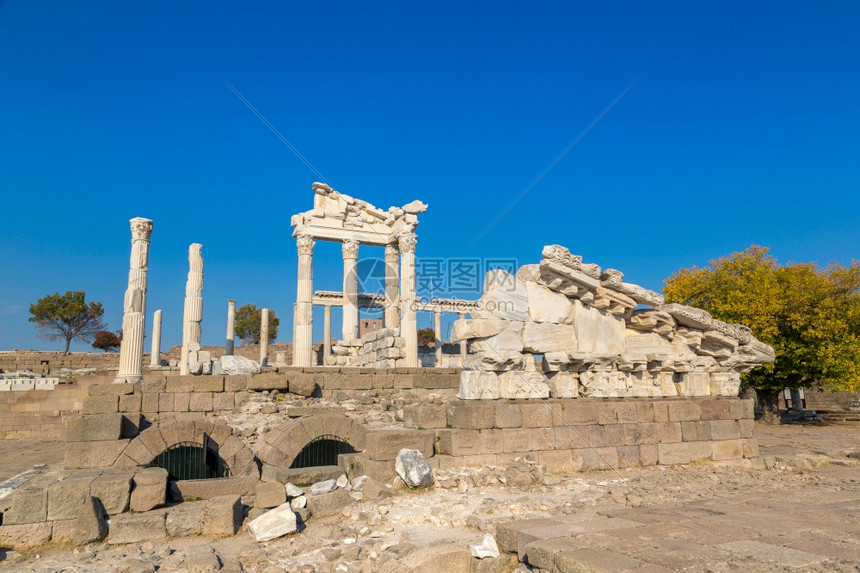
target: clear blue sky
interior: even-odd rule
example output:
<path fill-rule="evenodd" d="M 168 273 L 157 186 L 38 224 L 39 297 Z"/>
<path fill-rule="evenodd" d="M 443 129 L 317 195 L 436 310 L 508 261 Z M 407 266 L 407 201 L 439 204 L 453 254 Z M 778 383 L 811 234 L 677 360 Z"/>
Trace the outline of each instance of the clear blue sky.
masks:
<path fill-rule="evenodd" d="M 289 218 L 312 207 L 311 183 L 317 178 L 224 84 L 233 84 L 337 189 L 385 208 L 420 198 L 430 205 L 419 226 L 418 257 L 515 258 L 520 264 L 538 261 L 543 244 L 561 243 L 591 262 L 625 271 L 626 279 L 657 290 L 674 271 L 756 244 L 767 245 L 781 261 L 842 261 L 860 257 L 860 5 L 856 1 L 673 3 L 611 2 L 391 2 L 155 2 L 133 3 L 28 2 L 15 0 L 0 4 L 0 349 L 61 347 L 38 339 L 26 308 L 46 293 L 85 290 L 89 299 L 102 300 L 111 329 L 120 329 L 130 246 L 128 218 L 154 218 L 148 312 L 164 309 L 164 347 L 179 343 L 188 243 L 202 242 L 205 265 L 203 343 L 224 343 L 227 298 L 274 308 L 282 318 L 280 340 L 290 340 L 297 256 Z M 633 80 L 635 85 L 480 241 L 472 239 Z M 317 245 L 314 271 L 316 288 L 340 289 L 341 271 L 339 245 Z"/>

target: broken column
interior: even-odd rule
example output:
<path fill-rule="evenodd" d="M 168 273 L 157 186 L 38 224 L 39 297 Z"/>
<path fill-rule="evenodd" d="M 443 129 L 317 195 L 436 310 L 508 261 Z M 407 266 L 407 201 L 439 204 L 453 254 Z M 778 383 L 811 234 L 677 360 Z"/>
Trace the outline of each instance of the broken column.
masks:
<path fill-rule="evenodd" d="M 390 329 L 395 329 L 399 328 L 399 308 L 398 304 L 399 300 L 399 262 L 398 245 L 394 243 L 385 244 L 385 296 L 384 327 Z"/>
<path fill-rule="evenodd" d="M 345 342 L 359 339 L 358 283 L 357 278 L 357 261 L 359 249 L 359 243 L 351 239 L 347 239 L 342 242 L 343 264 L 343 305 L 342 338 Z"/>
<path fill-rule="evenodd" d="M 183 340 L 180 364 L 180 374 L 185 375 L 189 374 L 189 359 L 199 365 L 196 354 L 200 350 L 202 313 L 203 261 L 201 253 L 202 245 L 197 243 L 192 243 L 189 247 L 189 270 L 187 278 L 183 320 Z"/>
<path fill-rule="evenodd" d="M 293 366 L 312 366 L 313 308 L 313 273 L 312 268 L 313 250 L 315 242 L 311 235 L 303 234 L 296 237 L 296 241 L 298 253 L 297 292 L 297 298 L 294 310 Z"/>
<path fill-rule="evenodd" d="M 159 309 L 154 312 L 151 351 L 150 367 L 160 367 L 160 346 L 162 322 L 162 310 Z"/>
<path fill-rule="evenodd" d="M 267 366 L 268 364 L 267 358 L 268 352 L 269 324 L 269 310 L 266 308 L 261 308 L 261 315 L 260 338 L 260 362 L 261 366 Z"/>
<path fill-rule="evenodd" d="M 130 222 L 132 237 L 132 243 L 128 284 L 124 300 L 124 311 L 122 327 L 123 336 L 120 348 L 119 370 L 114 383 L 142 383 L 143 359 L 143 346 L 145 330 L 145 319 L 149 247 L 153 224 L 153 220 L 142 218 L 132 218 Z"/>
<path fill-rule="evenodd" d="M 404 233 L 398 236 L 398 242 L 401 259 L 401 291 L 400 306 L 401 314 L 400 333 L 406 344 L 406 367 L 418 367 L 417 334 L 417 324 L 415 300 L 416 293 L 415 258 L 415 250 L 417 242 L 417 236 L 413 233 Z"/>
<path fill-rule="evenodd" d="M 227 328 L 225 350 L 225 355 L 233 355 L 234 351 L 235 329 L 235 312 L 236 300 L 228 300 Z"/>

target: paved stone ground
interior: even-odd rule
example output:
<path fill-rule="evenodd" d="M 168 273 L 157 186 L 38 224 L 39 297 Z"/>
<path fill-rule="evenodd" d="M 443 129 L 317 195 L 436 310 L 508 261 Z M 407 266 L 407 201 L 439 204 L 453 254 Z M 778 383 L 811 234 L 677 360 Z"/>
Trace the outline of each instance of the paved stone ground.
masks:
<path fill-rule="evenodd" d="M 204 571 L 208 570 L 274 572 L 284 571 L 366 573 L 381 571 L 459 572 L 445 556 L 462 555 L 487 532 L 494 533 L 502 547 L 517 551 L 531 565 L 517 564 L 517 557 L 482 563 L 480 571 L 538 570 L 568 572 L 608 571 L 661 572 L 671 571 L 742 572 L 859 572 L 860 557 L 860 464 L 848 455 L 860 451 L 860 423 L 819 426 L 756 428 L 762 455 L 758 462 L 739 465 L 692 464 L 688 466 L 656 467 L 553 476 L 532 469 L 533 483 L 513 486 L 502 468 L 489 467 L 437 472 L 438 482 L 447 485 L 422 492 L 405 492 L 380 502 L 358 503 L 329 518 L 310 520 L 302 533 L 263 544 L 253 543 L 245 532 L 224 540 L 199 537 L 131 545 L 96 544 L 77 549 L 53 547 L 23 554 L 0 551 L 0 571 Z M 0 477 L 30 463 L 58 462 L 62 455 L 56 444 L 46 444 L 43 455 L 36 444 L 27 444 L 27 452 L 0 441 Z M 430 558 L 419 561 L 421 547 Z M 5 452 L 17 452 L 8 461 Z"/>

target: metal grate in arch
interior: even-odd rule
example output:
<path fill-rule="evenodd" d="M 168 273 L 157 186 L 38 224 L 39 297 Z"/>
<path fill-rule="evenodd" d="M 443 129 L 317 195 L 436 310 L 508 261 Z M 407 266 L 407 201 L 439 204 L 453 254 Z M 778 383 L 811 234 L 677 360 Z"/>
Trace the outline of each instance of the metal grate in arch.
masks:
<path fill-rule="evenodd" d="M 204 445 L 191 442 L 181 442 L 172 446 L 160 454 L 150 463 L 147 467 L 160 467 L 166 469 L 168 473 L 168 479 L 173 481 L 177 480 L 206 479 L 230 477 L 231 473 L 229 468 L 222 458 L 209 446 L 208 435 L 204 440 Z"/>
<path fill-rule="evenodd" d="M 305 446 L 302 449 L 291 464 L 290 469 L 323 466 L 330 466 L 338 464 L 338 456 L 341 454 L 355 453 L 355 448 L 344 439 L 332 434 L 324 434 L 312 440 Z"/>

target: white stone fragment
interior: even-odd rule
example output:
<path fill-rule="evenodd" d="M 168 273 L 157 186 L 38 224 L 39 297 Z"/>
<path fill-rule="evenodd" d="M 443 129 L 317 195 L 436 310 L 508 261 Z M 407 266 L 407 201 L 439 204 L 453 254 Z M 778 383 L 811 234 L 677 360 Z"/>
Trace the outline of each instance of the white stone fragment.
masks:
<path fill-rule="evenodd" d="M 550 394 L 549 387 L 543 374 L 539 372 L 531 372 L 514 371 L 510 372 L 505 372 L 498 375 L 499 385 L 499 394 L 501 398 L 510 399 L 548 398 Z"/>
<path fill-rule="evenodd" d="M 539 323 L 573 324 L 573 305 L 567 297 L 551 290 L 542 284 L 536 282 L 526 281 L 526 286 L 528 297 L 528 314 L 531 321 Z"/>
<path fill-rule="evenodd" d="M 311 494 L 316 496 L 317 495 L 322 495 L 334 491 L 337 487 L 337 481 L 334 479 L 330 479 L 315 483 L 311 487 Z"/>
<path fill-rule="evenodd" d="M 346 488 L 349 484 L 349 480 L 346 474 L 343 474 L 337 478 L 336 483 L 337 488 Z"/>
<path fill-rule="evenodd" d="M 486 534 L 480 544 L 474 544 L 470 545 L 470 551 L 472 556 L 479 559 L 490 558 L 498 558 L 500 554 L 497 544 L 493 535 L 491 534 Z"/>
<path fill-rule="evenodd" d="M 302 495 L 292 498 L 290 501 L 290 506 L 294 509 L 298 509 L 305 508 L 307 504 L 307 500 L 306 496 Z"/>
<path fill-rule="evenodd" d="M 285 486 L 286 494 L 289 498 L 299 497 L 304 495 L 304 491 L 300 488 L 291 483 L 287 483 Z"/>
<path fill-rule="evenodd" d="M 397 474 L 404 482 L 408 486 L 414 488 L 423 488 L 428 487 L 433 484 L 434 480 L 432 470 L 429 464 L 422 454 L 419 450 L 405 448 L 400 450 L 395 461 L 395 470 Z"/>
<path fill-rule="evenodd" d="M 285 503 L 267 512 L 250 522 L 248 526 L 248 531 L 251 537 L 257 542 L 269 541 L 284 536 L 297 530 L 297 521 L 296 516 L 289 503 Z"/>
<path fill-rule="evenodd" d="M 220 372 L 225 375 L 255 374 L 260 372 L 260 364 L 253 360 L 237 355 L 223 356 L 218 360 Z"/>
<path fill-rule="evenodd" d="M 498 378 L 494 372 L 489 372 L 473 370 L 465 370 L 460 373 L 459 398 L 464 400 L 473 399 L 496 399 L 500 398 Z"/>
<path fill-rule="evenodd" d="M 529 322 L 524 324 L 523 337 L 523 347 L 525 351 L 537 354 L 543 354 L 549 352 L 572 352 L 578 350 L 578 344 L 574 326 L 567 324 L 554 324 L 550 323 L 542 324 Z"/>

